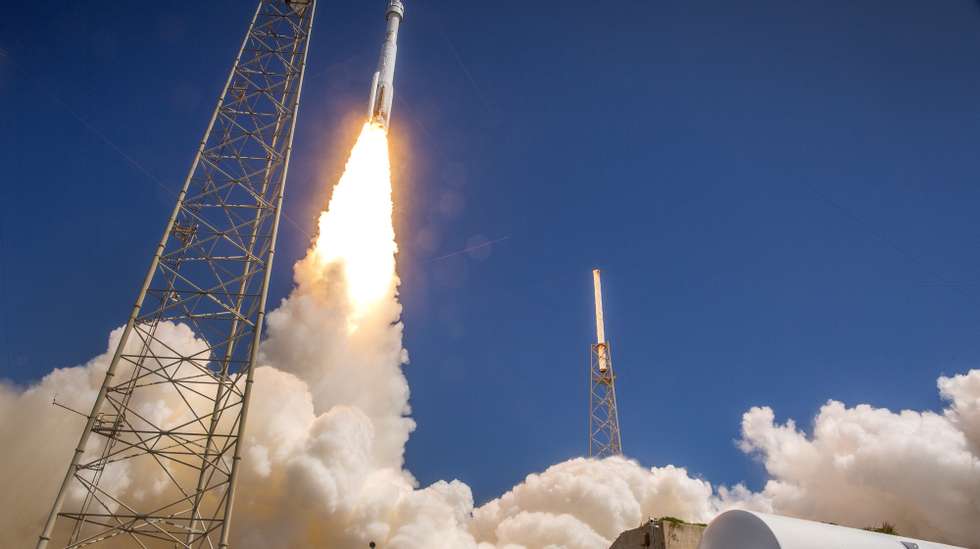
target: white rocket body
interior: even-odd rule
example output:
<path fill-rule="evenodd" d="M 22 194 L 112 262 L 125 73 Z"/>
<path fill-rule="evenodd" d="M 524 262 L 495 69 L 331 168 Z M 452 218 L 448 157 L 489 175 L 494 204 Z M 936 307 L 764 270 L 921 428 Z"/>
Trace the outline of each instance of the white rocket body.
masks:
<path fill-rule="evenodd" d="M 394 95 L 394 76 L 397 51 L 397 37 L 399 26 L 404 16 L 404 6 L 400 0 L 390 0 L 386 12 L 387 27 L 385 41 L 383 45 L 377 71 L 374 74 L 372 81 L 369 105 L 369 120 L 387 129 L 389 125 Z"/>

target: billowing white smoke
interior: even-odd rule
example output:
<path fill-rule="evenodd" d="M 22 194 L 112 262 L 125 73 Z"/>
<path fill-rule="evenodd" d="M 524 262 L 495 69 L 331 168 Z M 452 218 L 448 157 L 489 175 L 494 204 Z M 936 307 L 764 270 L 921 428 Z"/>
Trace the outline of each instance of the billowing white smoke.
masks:
<path fill-rule="evenodd" d="M 945 413 L 946 417 L 963 433 L 969 443 L 973 456 L 980 456 L 980 371 L 972 370 L 968 374 L 951 377 L 940 377 L 938 384 L 941 394 L 953 404 Z"/>
<path fill-rule="evenodd" d="M 84 423 L 84 419 L 51 405 L 55 398 L 62 405 L 75 410 L 90 410 L 101 385 L 112 354 L 119 342 L 122 330 L 118 329 L 110 333 L 108 351 L 81 366 L 54 370 L 38 384 L 23 390 L 0 386 L 0 448 L 4 448 L 0 461 L 0 509 L 4 510 L 0 523 L 0 547 L 28 547 L 37 538 L 44 518 L 61 482 Z M 106 469 L 102 482 L 113 490 L 122 490 L 141 498 L 152 498 L 166 479 L 160 470 L 132 470 L 130 462 L 122 462 Z M 163 386 L 156 388 L 154 396 L 138 404 L 142 416 L 164 426 L 172 426 L 182 422 L 179 410 L 185 407 Z M 159 326 L 157 333 L 174 351 L 189 356 L 196 354 L 205 346 L 188 327 L 164 323 Z M 69 493 L 68 502 L 76 506 L 82 495 L 77 489 Z M 136 338 L 132 338 L 127 353 L 138 353 Z M 126 377 L 127 369 L 123 365 L 118 371 L 121 378 Z M 93 440 L 90 449 L 96 449 Z"/>
<path fill-rule="evenodd" d="M 552 466 L 543 473 L 530 475 L 520 484 L 501 497 L 488 503 L 475 511 L 472 530 L 481 540 L 492 540 L 499 544 L 533 548 L 552 546 L 587 549 L 609 546 L 612 540 L 624 530 L 636 527 L 649 517 L 669 515 L 705 522 L 716 514 L 720 502 L 714 495 L 710 484 L 702 480 L 691 478 L 685 470 L 671 466 L 660 468 L 644 469 L 635 462 L 621 458 L 610 458 L 600 461 L 578 458 Z"/>
<path fill-rule="evenodd" d="M 798 430 L 792 421 L 776 425 L 771 408 L 753 408 L 743 416 L 741 449 L 759 455 L 771 477 L 761 494 L 777 512 L 851 525 L 873 525 L 886 521 L 896 524 L 901 533 L 912 536 L 980 546 L 980 455 L 977 450 L 980 421 L 980 370 L 972 370 L 968 374 L 939 379 L 941 394 L 952 402 L 944 414 L 910 411 L 895 412 L 865 405 L 848 408 L 839 402 L 829 401 L 816 416 L 811 437 Z"/>
<path fill-rule="evenodd" d="M 573 459 L 533 475 L 499 498 L 475 509 L 470 488 L 459 481 L 439 482 L 422 489 L 403 465 L 404 446 L 415 425 L 408 415 L 409 388 L 401 369 L 406 360 L 397 292 L 387 159 L 367 172 L 358 169 L 359 162 L 376 160 L 379 144 L 359 142 L 327 212 L 321 219 L 321 238 L 295 269 L 296 288 L 268 318 L 268 338 L 263 344 L 252 403 L 234 528 L 235 548 L 366 547 L 370 540 L 387 549 L 606 549 L 620 531 L 637 526 L 648 517 L 670 515 L 707 522 L 721 509 L 740 506 L 862 526 L 889 520 L 909 534 L 980 546 L 980 464 L 980 370 L 939 381 L 940 391 L 952 403 L 944 414 L 890 411 L 828 403 L 817 418 L 812 438 L 798 431 L 793 423 L 775 424 L 771 409 L 755 407 L 743 417 L 741 448 L 761 457 L 772 479 L 760 494 L 742 487 L 716 488 L 674 466 L 647 469 L 628 459 Z M 27 547 L 34 541 L 81 429 L 82 419 L 50 405 L 54 395 L 69 407 L 87 411 L 95 397 L 120 330 L 111 334 L 106 353 L 81 366 L 53 371 L 38 384 L 25 389 L 0 386 L 0 484 L 0 547 Z M 107 481 L 130 494 L 151 497 L 160 476 L 121 469 Z M 176 349 L 195 350 L 202 345 L 185 325 L 162 324 L 159 335 Z M 347 277 L 391 268 L 389 275 L 351 289 Z M 162 395 L 145 405 L 160 417 L 179 408 Z M 363 240 L 350 248 L 351 223 Z"/>

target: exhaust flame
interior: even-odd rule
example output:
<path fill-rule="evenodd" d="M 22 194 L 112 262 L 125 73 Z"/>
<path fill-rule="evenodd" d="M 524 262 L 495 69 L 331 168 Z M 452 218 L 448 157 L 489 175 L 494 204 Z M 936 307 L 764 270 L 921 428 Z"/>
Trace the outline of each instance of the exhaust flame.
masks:
<path fill-rule="evenodd" d="M 319 232 L 314 248 L 314 259 L 322 269 L 333 263 L 341 263 L 346 283 L 348 300 L 352 308 L 351 318 L 355 320 L 364 316 L 377 302 L 388 294 L 395 282 L 395 254 L 397 250 L 392 222 L 392 191 L 387 136 L 384 128 L 366 122 L 348 160 L 345 170 L 335 188 L 327 210 L 320 215 L 318 226 Z"/>

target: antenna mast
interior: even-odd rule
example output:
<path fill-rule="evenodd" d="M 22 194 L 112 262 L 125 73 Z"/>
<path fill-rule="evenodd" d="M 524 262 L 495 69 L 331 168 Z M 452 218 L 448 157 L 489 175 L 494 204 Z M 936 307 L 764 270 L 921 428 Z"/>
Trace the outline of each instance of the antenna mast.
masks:
<path fill-rule="evenodd" d="M 605 335 L 600 274 L 599 269 L 593 269 L 597 340 L 591 347 L 589 405 L 589 457 L 601 458 L 616 455 L 622 455 L 622 447 L 615 390 L 615 377 L 611 360 L 610 347 Z"/>

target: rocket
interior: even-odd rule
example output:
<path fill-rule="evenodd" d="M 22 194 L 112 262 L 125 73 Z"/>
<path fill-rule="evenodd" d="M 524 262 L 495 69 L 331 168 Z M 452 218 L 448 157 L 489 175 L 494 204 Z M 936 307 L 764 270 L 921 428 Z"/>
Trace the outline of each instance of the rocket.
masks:
<path fill-rule="evenodd" d="M 397 37 L 399 26 L 404 16 L 404 6 L 400 0 L 390 0 L 386 10 L 387 27 L 385 41 L 382 48 L 377 70 L 373 76 L 370 95 L 369 108 L 369 121 L 381 126 L 387 130 L 389 125 L 394 94 L 394 87 L 393 83 L 397 50 Z"/>

